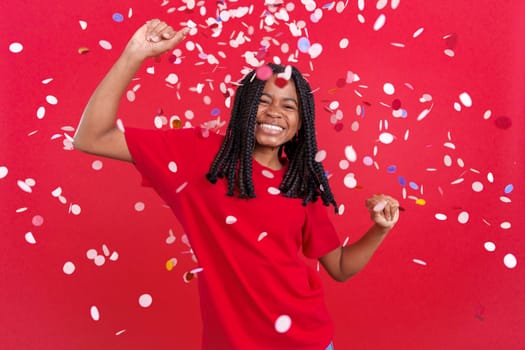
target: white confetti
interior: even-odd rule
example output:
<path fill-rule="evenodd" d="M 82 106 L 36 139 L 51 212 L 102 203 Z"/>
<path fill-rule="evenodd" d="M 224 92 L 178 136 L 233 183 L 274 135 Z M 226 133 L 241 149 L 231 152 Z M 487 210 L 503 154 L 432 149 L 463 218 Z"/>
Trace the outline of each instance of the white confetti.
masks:
<path fill-rule="evenodd" d="M 261 232 L 258 237 L 258 240 L 259 242 L 263 240 L 268 234 L 267 232 Z"/>
<path fill-rule="evenodd" d="M 383 91 L 388 95 L 393 95 L 395 92 L 395 88 L 393 84 L 389 83 L 385 83 L 383 87 Z"/>
<path fill-rule="evenodd" d="M 104 256 L 102 255 L 98 255 L 94 258 L 94 262 L 96 266 L 101 266 L 105 264 L 105 260 L 106 260 Z"/>
<path fill-rule="evenodd" d="M 357 180 L 355 179 L 355 175 L 352 173 L 350 173 L 346 175 L 344 179 L 344 185 L 348 188 L 355 188 L 357 185 Z"/>
<path fill-rule="evenodd" d="M 177 164 L 173 161 L 171 161 L 170 163 L 169 161 L 168 168 L 171 172 L 176 173 L 178 169 Z"/>
<path fill-rule="evenodd" d="M 484 247 L 488 252 L 494 252 L 496 249 L 496 245 L 492 242 L 485 242 Z"/>
<path fill-rule="evenodd" d="M 28 243 L 32 244 L 36 244 L 36 240 L 32 232 L 27 232 L 25 235 L 25 239 Z"/>
<path fill-rule="evenodd" d="M 476 192 L 480 192 L 483 191 L 484 187 L 484 185 L 480 182 L 478 181 L 476 181 L 472 183 L 472 190 Z"/>
<path fill-rule="evenodd" d="M 44 106 L 40 106 L 37 110 L 37 113 L 36 114 L 38 119 L 43 119 L 45 116 L 46 110 Z"/>
<path fill-rule="evenodd" d="M 268 189 L 268 193 L 272 195 L 276 195 L 280 194 L 280 190 L 278 188 L 270 186 Z"/>
<path fill-rule="evenodd" d="M 462 211 L 458 216 L 458 222 L 462 224 L 466 224 L 469 220 L 469 213 L 465 211 Z"/>
<path fill-rule="evenodd" d="M 416 264 L 424 266 L 427 266 L 427 263 L 424 261 L 420 259 L 414 258 L 412 261 Z"/>
<path fill-rule="evenodd" d="M 287 315 L 281 315 L 276 319 L 275 324 L 275 330 L 279 333 L 286 333 L 291 327 L 292 322 L 291 318 Z"/>
<path fill-rule="evenodd" d="M 73 262 L 68 261 L 64 264 L 63 268 L 63 272 L 68 275 L 69 275 L 73 274 L 76 268 Z"/>
<path fill-rule="evenodd" d="M 111 50 L 112 48 L 112 46 L 110 42 L 105 40 L 101 40 L 100 39 L 99 44 L 103 49 L 107 50 Z"/>
<path fill-rule="evenodd" d="M 435 216 L 436 219 L 442 221 L 443 221 L 447 220 L 447 216 L 445 214 L 441 213 L 436 213 Z"/>
<path fill-rule="evenodd" d="M 91 306 L 90 311 L 91 318 L 95 321 L 99 321 L 100 317 L 100 314 L 98 308 L 95 306 Z"/>
<path fill-rule="evenodd" d="M 376 212 L 380 212 L 384 209 L 387 204 L 387 202 L 386 201 L 382 201 L 378 203 L 373 207 L 373 211 Z"/>
<path fill-rule="evenodd" d="M 459 96 L 461 103 L 466 107 L 471 107 L 472 105 L 472 100 L 470 96 L 467 92 L 464 92 L 459 95 Z"/>
<path fill-rule="evenodd" d="M 92 162 L 92 169 L 98 171 L 102 169 L 103 167 L 103 162 L 100 160 L 96 160 Z"/>
<path fill-rule="evenodd" d="M 315 157 L 315 161 L 318 162 L 322 162 L 326 159 L 327 153 L 325 150 L 320 150 L 316 153 Z"/>
<path fill-rule="evenodd" d="M 174 73 L 170 73 L 166 79 L 165 80 L 169 83 L 173 85 L 177 84 L 179 81 L 179 76 Z"/>
<path fill-rule="evenodd" d="M 352 145 L 349 145 L 345 147 L 344 151 L 346 159 L 351 162 L 355 162 L 357 159 L 357 155 L 355 150 Z"/>
<path fill-rule="evenodd" d="M 53 95 L 50 95 L 46 96 L 46 102 L 47 102 L 52 105 L 56 105 L 58 103 L 58 99 L 54 96 Z"/>
<path fill-rule="evenodd" d="M 231 216 L 227 216 L 226 221 L 227 224 L 233 224 L 237 222 L 237 218 L 233 216 L 229 215 Z"/>
<path fill-rule="evenodd" d="M 24 192 L 31 193 L 32 193 L 32 189 L 25 181 L 19 180 L 18 179 L 17 184 L 21 190 L 22 189 Z"/>
<path fill-rule="evenodd" d="M 81 207 L 77 204 L 71 204 L 70 207 L 70 213 L 72 213 L 74 215 L 79 215 L 81 212 Z"/>
<path fill-rule="evenodd" d="M 4 166 L 0 166 L 0 179 L 2 179 L 6 177 L 8 173 L 8 168 Z"/>
<path fill-rule="evenodd" d="M 376 31 L 378 31 L 385 25 L 386 21 L 386 17 L 384 14 L 380 14 L 376 20 L 374 24 L 373 29 Z"/>
<path fill-rule="evenodd" d="M 187 181 L 183 183 L 176 189 L 176 193 L 179 193 L 187 187 L 188 183 Z"/>
<path fill-rule="evenodd" d="M 139 298 L 139 305 L 144 308 L 150 307 L 152 303 L 152 297 L 151 295 L 146 293 L 147 294 L 142 294 Z"/>
<path fill-rule="evenodd" d="M 137 202 L 136 204 L 135 202 L 134 209 L 139 212 L 140 212 L 144 210 L 145 208 L 145 204 L 142 202 Z"/>
<path fill-rule="evenodd" d="M 393 142 L 394 140 L 394 135 L 391 135 L 393 134 L 386 132 L 384 132 L 379 135 L 379 141 L 383 143 L 384 144 L 389 144 Z"/>
<path fill-rule="evenodd" d="M 23 48 L 23 46 L 22 44 L 17 42 L 14 42 L 10 44 L 9 49 L 12 53 L 18 53 L 22 52 Z"/>
<path fill-rule="evenodd" d="M 516 267 L 517 265 L 517 260 L 515 256 L 512 254 L 510 253 L 505 255 L 503 260 L 505 265 L 507 268 L 512 269 Z"/>
<path fill-rule="evenodd" d="M 501 228 L 506 230 L 511 228 L 512 226 L 510 222 L 502 222 L 500 225 Z"/>

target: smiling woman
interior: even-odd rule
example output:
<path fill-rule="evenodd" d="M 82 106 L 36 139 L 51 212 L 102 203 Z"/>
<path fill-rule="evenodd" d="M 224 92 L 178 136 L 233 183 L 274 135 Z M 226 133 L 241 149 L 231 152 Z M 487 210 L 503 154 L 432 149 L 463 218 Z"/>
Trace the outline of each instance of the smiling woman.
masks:
<path fill-rule="evenodd" d="M 268 157 L 270 154 L 295 137 L 301 125 L 301 116 L 299 113 L 299 104 L 295 85 L 292 81 L 283 87 L 279 87 L 276 83 L 277 75 L 273 75 L 266 84 L 259 102 L 255 132 L 256 143 L 253 156 L 259 162 L 271 168 L 280 168 L 281 164 L 270 164 L 269 161 L 276 158 Z"/>
<path fill-rule="evenodd" d="M 334 280 L 343 281 L 363 269 L 399 217 L 398 202 L 389 196 L 375 195 L 366 202 L 374 224 L 359 241 L 342 248 L 337 232 L 329 217 L 326 207 L 331 205 L 337 213 L 337 206 L 321 161 L 314 159 L 317 152 L 314 101 L 310 86 L 298 69 L 269 63 L 263 66 L 267 73 L 263 78 L 254 69 L 242 79 L 236 92 L 228 128 L 224 136 L 195 129 L 147 130 L 127 128 L 125 133 L 114 126 L 119 102 L 132 78 L 145 59 L 170 50 L 187 36 L 188 28 L 177 32 L 166 23 L 156 19 L 145 23 L 132 37 L 122 55 L 98 87 L 86 107 L 75 137 L 75 146 L 86 152 L 133 162 L 144 178 L 170 206 L 182 224 L 201 266 L 199 276 L 203 332 L 202 349 L 291 349 L 316 350 L 330 348 L 334 335 L 332 321 L 324 301 L 324 294 L 319 277 L 297 252 L 301 250 L 306 257 L 318 260 Z M 286 220 L 269 220 L 259 214 L 269 209 L 279 213 L 286 213 Z"/>

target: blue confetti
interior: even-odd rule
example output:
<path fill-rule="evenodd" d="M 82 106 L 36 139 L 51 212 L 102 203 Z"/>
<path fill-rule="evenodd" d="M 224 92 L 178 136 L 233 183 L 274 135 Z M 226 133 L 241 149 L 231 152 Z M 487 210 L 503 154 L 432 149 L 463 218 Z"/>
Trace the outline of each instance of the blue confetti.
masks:
<path fill-rule="evenodd" d="M 124 16 L 120 13 L 115 13 L 112 15 L 112 19 L 116 22 L 121 23 L 119 22 L 123 22 L 124 18 Z"/>
<path fill-rule="evenodd" d="M 514 188 L 512 184 L 509 184 L 505 187 L 504 191 L 507 195 L 508 194 L 512 192 Z"/>
<path fill-rule="evenodd" d="M 409 183 L 410 188 L 415 189 L 413 190 L 418 190 L 419 188 L 418 184 L 416 184 L 416 183 L 412 181 L 410 182 Z"/>
<path fill-rule="evenodd" d="M 403 186 L 407 185 L 406 184 L 406 181 L 404 177 L 400 176 L 398 178 L 398 182 Z"/>
<path fill-rule="evenodd" d="M 310 41 L 305 37 L 301 37 L 298 41 L 298 47 L 300 51 L 307 54 L 310 48 Z"/>
<path fill-rule="evenodd" d="M 396 172 L 397 168 L 395 165 L 392 165 L 388 167 L 387 170 L 388 173 L 392 173 Z"/>
<path fill-rule="evenodd" d="M 218 108 L 213 108 L 211 112 L 212 117 L 213 116 L 217 116 L 220 115 L 220 109 Z"/>

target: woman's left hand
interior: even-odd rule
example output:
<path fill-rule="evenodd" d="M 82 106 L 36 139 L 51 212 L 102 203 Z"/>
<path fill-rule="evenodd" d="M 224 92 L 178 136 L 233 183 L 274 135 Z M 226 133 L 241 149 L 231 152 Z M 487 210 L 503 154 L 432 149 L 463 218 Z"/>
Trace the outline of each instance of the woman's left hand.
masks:
<path fill-rule="evenodd" d="M 374 195 L 366 200 L 366 206 L 370 213 L 371 220 L 377 225 L 385 229 L 391 229 L 397 222 L 399 218 L 399 202 L 394 198 L 390 196 L 382 194 Z"/>

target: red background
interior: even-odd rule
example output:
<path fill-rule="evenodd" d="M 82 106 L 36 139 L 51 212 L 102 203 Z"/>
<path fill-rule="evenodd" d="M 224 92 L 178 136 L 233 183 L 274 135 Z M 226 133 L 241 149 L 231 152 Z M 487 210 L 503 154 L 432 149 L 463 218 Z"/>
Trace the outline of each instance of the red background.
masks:
<path fill-rule="evenodd" d="M 54 1 L 0 3 L 1 136 L 0 141 L 0 274 L 0 337 L 1 349 L 198 349 L 200 329 L 196 280 L 184 283 L 183 274 L 197 266 L 188 253 L 180 226 L 154 192 L 140 186 L 140 177 L 129 164 L 94 157 L 71 150 L 70 141 L 88 97 L 120 53 L 130 35 L 149 18 L 160 17 L 178 28 L 189 19 L 197 26 L 180 48 L 181 62 L 172 63 L 167 56 L 146 63 L 129 88 L 137 90 L 134 103 L 124 97 L 119 117 L 124 124 L 153 128 L 156 115 L 177 116 L 194 126 L 214 119 L 227 120 L 229 113 L 220 85 L 229 77 L 235 82 L 249 66 L 243 55 L 260 51 L 263 38 L 270 43 L 263 60 L 297 64 L 310 81 L 316 98 L 319 149 L 327 151 L 324 162 L 339 203 L 344 205 L 343 215 L 333 218 L 342 238 L 357 239 L 370 224 L 363 202 L 371 194 L 381 192 L 397 196 L 405 210 L 399 223 L 363 272 L 343 285 L 330 280 L 323 271 L 328 305 L 336 323 L 335 349 L 525 349 L 524 206 L 523 123 L 525 82 L 524 3 L 520 1 L 400 1 L 349 1 L 341 12 L 329 1 L 307 8 L 307 1 L 286 2 L 288 17 L 264 24 L 264 18 L 277 15 L 275 8 L 258 1 L 253 4 L 240 1 L 202 1 L 189 11 L 184 1 L 95 1 L 70 2 Z M 300 36 L 323 46 L 318 58 L 297 50 Z M 91 248 L 104 257 L 103 245 L 119 256 L 98 266 L 86 254 Z M 352 146 L 357 156 L 346 170 L 339 167 L 347 146 Z M 394 117 L 392 104 L 398 98 L 407 117 Z M 227 11 L 216 37 L 210 21 Z M 153 303 L 147 308 L 139 304 L 140 295 L 150 294 Z M 344 186 L 344 177 L 353 172 L 358 186 Z M 305 25 L 298 37 L 291 34 L 290 23 Z M 237 18 L 233 15 L 242 6 L 253 6 L 251 11 Z M 395 136 L 391 144 L 380 141 L 382 131 Z M 173 86 L 164 80 L 172 72 L 181 80 Z M 67 261 L 76 267 L 71 275 L 63 271 Z M 379 16 L 385 15 L 385 25 L 374 29 Z M 93 305 L 100 313 L 97 321 L 89 314 Z M 171 229 L 176 239 L 172 245 L 165 242 Z M 174 257 L 178 262 L 170 271 L 165 264 Z M 243 30 L 246 42 L 232 43 Z M 204 55 L 188 46 L 189 42 L 200 45 Z M 388 82 L 396 89 L 391 95 L 383 89 Z M 282 213 L 261 213 L 283 221 Z M 113 46 L 108 51 L 98 41 L 106 40 Z M 360 79 L 345 81 L 350 70 Z M 368 155 L 375 163 L 367 166 L 362 160 Z M 348 47 L 340 48 L 341 39 L 348 38 Z M 214 55 L 218 63 L 208 62 L 206 55 Z M 315 8 L 322 18 L 311 21 Z M 289 44 L 290 52 L 283 53 L 282 44 Z M 204 84 L 201 94 L 195 91 L 197 84 Z M 464 92 L 473 103 L 459 99 Z M 122 14 L 122 21 L 114 20 L 114 14 Z M 339 109 L 339 120 L 332 119 Z"/>

